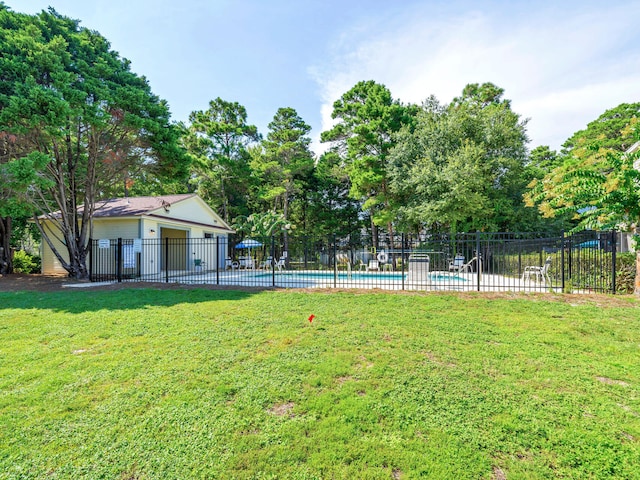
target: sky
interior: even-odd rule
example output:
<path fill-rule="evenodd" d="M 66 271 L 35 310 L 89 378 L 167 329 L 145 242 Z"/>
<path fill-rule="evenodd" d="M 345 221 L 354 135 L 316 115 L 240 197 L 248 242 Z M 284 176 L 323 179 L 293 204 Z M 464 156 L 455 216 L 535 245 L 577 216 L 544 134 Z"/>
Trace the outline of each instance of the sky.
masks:
<path fill-rule="evenodd" d="M 504 89 L 514 111 L 528 121 L 529 148 L 544 144 L 558 150 L 564 141 L 608 109 L 623 103 L 640 102 L 640 1 L 565 0 L 561 1 L 415 0 L 3 0 L 12 10 L 32 14 L 52 6 L 58 13 L 80 20 L 82 26 L 99 32 L 110 41 L 112 49 L 131 61 L 131 70 L 147 78 L 154 93 L 169 102 L 173 120 L 186 122 L 191 111 L 207 109 L 209 101 L 218 97 L 244 105 L 250 122 L 266 135 L 269 123 L 279 107 L 292 107 L 312 128 L 313 149 L 318 153 L 324 148 L 319 143 L 320 132 L 331 127 L 332 103 L 361 80 L 373 80 L 388 87 L 393 97 L 405 103 L 420 103 L 433 94 L 442 103 L 449 103 L 469 83 L 491 82 Z"/>

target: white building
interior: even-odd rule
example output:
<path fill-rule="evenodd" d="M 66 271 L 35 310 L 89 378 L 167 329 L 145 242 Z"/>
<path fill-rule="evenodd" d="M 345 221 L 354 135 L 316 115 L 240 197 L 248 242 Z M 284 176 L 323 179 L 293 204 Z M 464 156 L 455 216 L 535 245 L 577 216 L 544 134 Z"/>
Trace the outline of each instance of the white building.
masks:
<path fill-rule="evenodd" d="M 120 238 L 128 240 L 127 249 L 136 248 L 136 253 L 143 253 L 124 262 L 136 261 L 135 270 L 142 275 L 153 275 L 165 270 L 188 270 L 200 265 L 206 265 L 210 268 L 224 267 L 224 261 L 227 254 L 227 237 L 233 231 L 197 194 L 185 194 L 148 197 L 133 197 L 113 199 L 97 203 L 92 222 L 92 238 L 97 241 L 97 249 L 114 248 L 111 240 Z M 46 242 L 42 242 L 42 274 L 60 274 L 66 272 Z M 59 253 L 67 255 L 66 247 L 60 242 L 54 239 L 54 243 Z M 92 268 L 94 272 L 102 268 L 95 260 L 98 252 L 95 252 Z"/>

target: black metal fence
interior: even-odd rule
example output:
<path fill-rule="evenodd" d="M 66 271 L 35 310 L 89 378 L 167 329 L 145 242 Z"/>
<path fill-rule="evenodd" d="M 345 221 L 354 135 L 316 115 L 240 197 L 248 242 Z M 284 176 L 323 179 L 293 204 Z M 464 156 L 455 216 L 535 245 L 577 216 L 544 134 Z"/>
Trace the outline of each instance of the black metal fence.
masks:
<path fill-rule="evenodd" d="M 529 233 L 464 233 L 451 236 L 441 234 L 380 236 L 354 235 L 344 238 L 276 237 L 239 242 L 234 237 L 93 240 L 89 263 L 92 281 L 138 282 L 143 281 L 238 286 L 300 288 L 377 288 L 395 290 L 527 291 L 616 292 L 616 257 L 620 241 L 618 232 L 586 231 L 572 236 L 544 237 Z"/>

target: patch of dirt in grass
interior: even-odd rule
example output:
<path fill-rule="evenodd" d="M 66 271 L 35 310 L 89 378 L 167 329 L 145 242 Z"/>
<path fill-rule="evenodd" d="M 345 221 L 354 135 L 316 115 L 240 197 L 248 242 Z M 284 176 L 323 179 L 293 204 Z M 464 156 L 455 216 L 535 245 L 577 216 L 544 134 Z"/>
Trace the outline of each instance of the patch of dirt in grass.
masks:
<path fill-rule="evenodd" d="M 394 480 L 398 480 L 401 479 L 402 473 L 402 471 L 398 469 L 394 469 L 392 472 L 392 477 Z"/>
<path fill-rule="evenodd" d="M 64 284 L 69 282 L 69 278 L 65 276 L 55 276 L 27 274 L 11 274 L 9 275 L 0 275 L 0 291 L 8 292 L 29 291 L 58 291 L 62 289 Z"/>
<path fill-rule="evenodd" d="M 241 291 L 251 293 L 266 290 L 274 290 L 270 288 L 233 286 L 226 286 L 206 284 L 187 284 L 156 282 L 134 282 L 94 283 L 77 281 L 64 275 L 57 276 L 36 274 L 11 274 L 9 275 L 0 275 L 0 292 L 17 292 L 24 291 L 55 292 L 63 290 L 94 290 L 108 291 L 128 289 L 184 290 L 191 289 L 222 290 Z M 72 286 L 82 286 L 82 288 L 68 288 Z"/>
<path fill-rule="evenodd" d="M 341 385 L 349 381 L 353 380 L 354 379 L 350 376 L 343 376 L 336 378 L 336 380 L 339 385 Z"/>
<path fill-rule="evenodd" d="M 617 380 L 605 377 L 597 376 L 596 379 L 602 383 L 609 385 L 629 386 L 629 384 L 628 383 L 621 380 Z"/>
<path fill-rule="evenodd" d="M 364 368 L 369 369 L 373 367 L 375 363 L 370 362 L 366 357 L 362 356 L 358 357 L 359 363 L 357 366 L 359 368 Z"/>
<path fill-rule="evenodd" d="M 634 296 L 630 295 L 612 295 L 592 293 L 588 294 L 576 294 L 529 292 L 461 292 L 456 295 L 460 298 L 473 299 L 524 299 L 532 301 L 539 301 L 565 303 L 575 306 L 584 305 L 594 305 L 600 307 L 613 307 L 640 308 L 640 304 Z M 447 293 L 452 294 L 455 292 L 448 292 Z"/>
<path fill-rule="evenodd" d="M 622 433 L 621 431 L 621 436 L 625 439 L 633 442 L 637 439 L 634 436 L 628 433 L 623 431 Z"/>
<path fill-rule="evenodd" d="M 138 468 L 135 464 L 130 470 L 124 471 L 118 476 L 119 480 L 139 480 L 143 478 L 144 476 L 138 470 Z"/>
<path fill-rule="evenodd" d="M 493 479 L 496 480 L 506 480 L 507 477 L 503 470 L 499 467 L 495 466 L 493 468 Z"/>
<path fill-rule="evenodd" d="M 640 414 L 639 414 L 626 405 L 621 404 L 617 404 L 619 407 L 632 415 L 636 417 L 640 416 Z"/>
<path fill-rule="evenodd" d="M 289 402 L 283 403 L 276 404 L 267 411 L 272 414 L 280 417 L 285 416 L 293 417 L 295 416 L 291 413 L 295 405 L 293 402 Z"/>
<path fill-rule="evenodd" d="M 456 364 L 452 363 L 451 362 L 447 363 L 443 361 L 432 352 L 424 352 L 424 354 L 431 362 L 436 364 L 438 365 L 450 367 L 456 367 Z"/>

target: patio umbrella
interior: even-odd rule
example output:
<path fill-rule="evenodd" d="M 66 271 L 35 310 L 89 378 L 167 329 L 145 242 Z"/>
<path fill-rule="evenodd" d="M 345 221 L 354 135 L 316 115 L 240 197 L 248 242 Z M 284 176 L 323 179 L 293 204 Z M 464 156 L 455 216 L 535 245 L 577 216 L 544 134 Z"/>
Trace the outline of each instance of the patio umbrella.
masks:
<path fill-rule="evenodd" d="M 256 240 L 252 239 L 246 239 L 241 242 L 237 244 L 236 244 L 235 248 L 239 249 L 243 248 L 247 248 L 248 249 L 262 246 L 262 243 Z"/>

